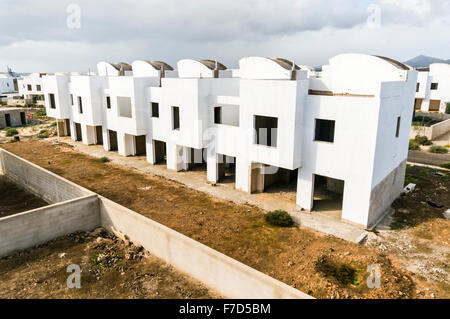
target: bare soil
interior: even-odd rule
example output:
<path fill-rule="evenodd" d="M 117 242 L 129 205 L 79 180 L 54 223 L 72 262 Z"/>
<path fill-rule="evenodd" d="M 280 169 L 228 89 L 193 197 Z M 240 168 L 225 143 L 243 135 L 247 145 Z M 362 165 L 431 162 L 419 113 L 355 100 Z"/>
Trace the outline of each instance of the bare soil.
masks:
<path fill-rule="evenodd" d="M 3 175 L 0 175 L 0 218 L 15 214 L 34 209 L 48 205 L 44 200 L 21 188 Z"/>
<path fill-rule="evenodd" d="M 295 227 L 281 228 L 270 226 L 265 222 L 263 210 L 247 205 L 239 205 L 215 198 L 204 193 L 190 189 L 180 184 L 157 177 L 145 175 L 119 166 L 113 163 L 103 163 L 96 159 L 73 151 L 72 147 L 66 144 L 53 145 L 35 140 L 4 144 L 4 148 L 47 169 L 184 234 L 250 266 L 318 298 L 419 298 L 444 295 L 443 288 L 432 284 L 426 286 L 410 271 L 404 269 L 394 255 L 389 255 L 375 247 L 368 247 L 351 243 L 307 229 Z M 365 282 L 369 275 L 366 271 L 370 264 L 380 264 L 382 275 L 382 283 L 380 289 L 369 289 Z M 354 269 L 355 275 L 351 283 L 341 281 L 340 270 L 349 268 Z"/>
<path fill-rule="evenodd" d="M 217 298 L 221 297 L 185 275 L 180 273 L 159 259 L 147 253 L 143 249 L 121 241 L 100 228 L 91 233 L 77 233 L 52 241 L 41 246 L 23 251 L 19 251 L 12 255 L 0 259 L 0 298 L 159 298 L 174 298 L 178 299 L 189 298 Z M 67 279 L 72 273 L 67 273 L 67 266 L 75 264 L 81 267 L 81 288 L 68 288 Z"/>

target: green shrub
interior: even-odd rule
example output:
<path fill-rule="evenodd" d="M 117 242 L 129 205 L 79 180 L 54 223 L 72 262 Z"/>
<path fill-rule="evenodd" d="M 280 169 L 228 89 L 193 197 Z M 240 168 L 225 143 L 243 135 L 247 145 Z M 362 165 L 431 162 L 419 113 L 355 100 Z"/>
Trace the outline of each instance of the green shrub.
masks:
<path fill-rule="evenodd" d="M 360 284 L 360 281 L 358 280 L 357 271 L 355 268 L 346 263 L 337 263 L 332 261 L 325 257 L 324 257 L 319 261 L 318 270 L 324 273 L 328 276 L 332 276 L 340 283 L 344 285 L 349 285 L 351 284 L 356 286 Z"/>
<path fill-rule="evenodd" d="M 446 105 L 445 113 L 448 114 L 450 114 L 450 102 L 447 102 Z"/>
<path fill-rule="evenodd" d="M 35 116 L 39 117 L 46 116 L 46 112 L 45 108 L 41 107 L 40 108 L 35 114 Z"/>
<path fill-rule="evenodd" d="M 414 140 L 410 140 L 409 143 L 409 150 L 420 150 L 420 147 L 418 143 Z"/>
<path fill-rule="evenodd" d="M 442 154 L 447 154 L 449 151 L 446 147 L 442 146 L 437 146 L 436 145 L 432 146 L 429 150 L 431 153 Z"/>
<path fill-rule="evenodd" d="M 424 145 L 425 146 L 431 145 L 433 144 L 432 141 L 431 141 L 425 136 L 419 136 L 419 135 L 415 137 L 415 141 L 420 145 Z"/>
<path fill-rule="evenodd" d="M 282 227 L 290 227 L 294 225 L 294 222 L 291 217 L 286 211 L 280 210 L 275 210 L 277 211 L 273 211 L 266 214 L 265 217 L 266 222 L 267 222 L 272 225 Z"/>
<path fill-rule="evenodd" d="M 49 134 L 47 130 L 43 129 L 37 134 L 37 137 L 41 139 L 48 138 L 49 136 Z"/>
<path fill-rule="evenodd" d="M 99 157 L 99 162 L 104 163 L 110 162 L 110 159 L 107 157 L 101 157 L 100 159 Z"/>
<path fill-rule="evenodd" d="M 18 135 L 19 134 L 17 130 L 17 129 L 9 127 L 5 129 L 6 136 L 9 137 L 16 135 Z"/>
<path fill-rule="evenodd" d="M 446 162 L 448 163 L 441 164 L 440 167 L 450 169 L 450 162 Z"/>

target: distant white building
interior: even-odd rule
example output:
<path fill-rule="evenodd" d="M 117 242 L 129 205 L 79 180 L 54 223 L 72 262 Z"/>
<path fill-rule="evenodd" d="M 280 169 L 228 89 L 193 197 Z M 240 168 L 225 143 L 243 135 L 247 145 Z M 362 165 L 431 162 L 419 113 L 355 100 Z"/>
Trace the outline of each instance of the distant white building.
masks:
<path fill-rule="evenodd" d="M 44 105 L 44 95 L 43 90 L 42 77 L 48 73 L 32 73 L 22 77 L 18 81 L 18 86 L 19 94 L 23 96 L 24 99 L 28 101 L 28 103 L 39 104 Z"/>
<path fill-rule="evenodd" d="M 57 118 L 59 135 L 67 135 L 86 144 L 102 144 L 106 150 L 118 150 L 119 154 L 126 156 L 144 154 L 150 164 L 164 163 L 172 170 L 206 169 L 208 182 L 219 183 L 224 180 L 235 183 L 235 188 L 250 193 L 267 191 L 274 182 L 293 186 L 297 193 L 296 203 L 301 208 L 312 210 L 331 204 L 341 211 L 340 218 L 365 227 L 375 225 L 403 188 L 409 137 L 417 77 L 417 72 L 398 62 L 387 58 L 357 54 L 346 54 L 333 57 L 318 76 L 313 69 L 279 58 L 246 57 L 239 61 L 240 70 L 229 70 L 220 62 L 209 60 L 180 60 L 175 71 L 164 62 L 136 61 L 130 65 L 99 62 L 97 75 L 81 75 L 59 74 L 44 76 L 43 83 L 48 115 Z"/>
<path fill-rule="evenodd" d="M 8 74 L 0 74 L 0 94 L 2 94 L 11 93 L 15 91 L 14 84 L 14 78 L 12 77 Z"/>
<path fill-rule="evenodd" d="M 418 82 L 416 88 L 415 111 L 431 112 L 436 112 L 445 113 L 446 109 L 446 103 L 450 103 L 450 64 L 442 63 L 434 63 L 429 66 L 429 70 L 419 72 L 418 77 Z"/>

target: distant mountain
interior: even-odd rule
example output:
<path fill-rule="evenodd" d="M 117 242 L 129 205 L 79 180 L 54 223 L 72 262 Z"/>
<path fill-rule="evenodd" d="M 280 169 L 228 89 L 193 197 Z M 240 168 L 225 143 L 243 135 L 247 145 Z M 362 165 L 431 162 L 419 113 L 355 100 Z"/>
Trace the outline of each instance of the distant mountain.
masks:
<path fill-rule="evenodd" d="M 410 66 L 418 68 L 424 68 L 429 67 L 430 64 L 435 63 L 450 63 L 450 58 L 449 60 L 445 60 L 433 57 L 432 57 L 421 55 L 418 56 L 409 60 L 405 62 L 404 63 Z"/>

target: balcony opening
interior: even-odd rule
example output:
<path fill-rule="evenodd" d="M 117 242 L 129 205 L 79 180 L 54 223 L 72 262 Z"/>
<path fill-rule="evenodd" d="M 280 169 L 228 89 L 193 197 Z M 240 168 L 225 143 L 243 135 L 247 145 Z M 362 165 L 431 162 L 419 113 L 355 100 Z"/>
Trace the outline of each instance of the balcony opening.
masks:
<path fill-rule="evenodd" d="M 132 117 L 131 97 L 117 97 L 117 104 L 119 115 L 118 113 L 119 117 L 133 118 Z"/>
<path fill-rule="evenodd" d="M 239 106 L 237 105 L 225 105 L 223 106 L 218 106 L 214 107 L 214 124 L 219 124 L 231 126 L 239 126 Z"/>
<path fill-rule="evenodd" d="M 272 147 L 277 147 L 277 137 L 278 123 L 278 119 L 274 117 L 261 116 L 255 115 L 254 118 L 255 137 L 255 144 L 267 146 Z"/>

